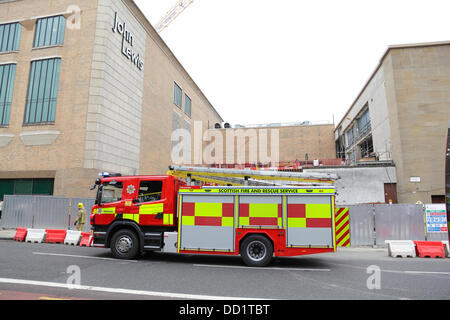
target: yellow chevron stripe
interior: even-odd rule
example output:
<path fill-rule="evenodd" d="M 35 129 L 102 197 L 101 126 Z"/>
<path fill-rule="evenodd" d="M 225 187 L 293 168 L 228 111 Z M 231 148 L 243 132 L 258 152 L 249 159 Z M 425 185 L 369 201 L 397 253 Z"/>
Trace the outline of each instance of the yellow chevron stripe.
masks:
<path fill-rule="evenodd" d="M 348 224 L 349 221 L 347 220 L 342 221 L 337 227 L 336 225 L 336 230 L 339 230 L 343 225 Z"/>
<path fill-rule="evenodd" d="M 337 216 L 336 217 L 336 221 L 340 220 L 342 217 L 348 213 L 348 209 L 347 208 Z"/>
<path fill-rule="evenodd" d="M 340 239 L 343 234 L 349 230 L 349 226 L 345 228 L 340 232 L 340 234 L 335 237 L 338 239 Z"/>
<path fill-rule="evenodd" d="M 346 238 L 340 239 L 340 240 L 338 244 L 338 246 L 343 246 L 344 243 L 350 238 L 350 234 L 345 237 Z M 346 246 L 347 247 L 351 246 L 350 245 L 350 244 Z"/>

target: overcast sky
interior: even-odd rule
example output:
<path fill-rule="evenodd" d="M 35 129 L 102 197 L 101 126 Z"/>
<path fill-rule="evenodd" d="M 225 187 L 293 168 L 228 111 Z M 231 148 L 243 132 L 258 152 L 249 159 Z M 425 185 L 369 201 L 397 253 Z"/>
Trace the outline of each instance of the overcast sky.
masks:
<path fill-rule="evenodd" d="M 170 26 L 161 33 L 162 37 L 197 84 L 225 120 L 233 124 L 247 124 L 308 121 L 332 121 L 334 116 L 336 125 L 351 105 L 376 67 L 389 45 L 450 40 L 450 0 L 310 0 L 196 0 Z M 178 0 L 134 0 L 154 26 Z"/>

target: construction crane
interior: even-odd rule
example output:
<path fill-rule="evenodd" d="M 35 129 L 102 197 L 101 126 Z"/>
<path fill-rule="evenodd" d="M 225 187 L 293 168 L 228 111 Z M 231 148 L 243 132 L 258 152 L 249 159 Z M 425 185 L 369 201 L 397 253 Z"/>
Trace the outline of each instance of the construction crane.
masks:
<path fill-rule="evenodd" d="M 155 30 L 159 33 L 160 33 L 171 23 L 189 6 L 195 1 L 193 0 L 179 0 L 175 6 L 169 11 L 166 14 L 160 21 L 156 26 Z"/>

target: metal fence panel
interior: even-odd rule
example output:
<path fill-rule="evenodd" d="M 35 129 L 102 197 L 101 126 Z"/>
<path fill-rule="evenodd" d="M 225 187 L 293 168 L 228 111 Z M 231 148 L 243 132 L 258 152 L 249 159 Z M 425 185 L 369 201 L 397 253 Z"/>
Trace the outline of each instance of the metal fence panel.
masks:
<path fill-rule="evenodd" d="M 34 197 L 33 210 L 34 221 L 33 224 L 33 228 L 42 229 L 66 229 L 69 224 L 69 204 L 70 200 L 66 198 L 48 197 Z"/>
<path fill-rule="evenodd" d="M 349 209 L 350 223 L 350 240 L 351 246 L 373 246 L 375 241 L 374 232 L 374 222 L 373 205 L 351 205 L 346 207 L 350 208 Z"/>
<path fill-rule="evenodd" d="M 16 227 L 32 228 L 33 224 L 33 196 L 15 196 L 5 195 L 3 204 L 2 213 L 2 218 L 0 221 L 0 226 L 4 228 L 18 228 Z"/>
<path fill-rule="evenodd" d="M 425 240 L 424 228 L 423 211 L 422 205 L 398 204 L 387 205 L 381 204 L 374 207 L 375 211 L 376 245 L 385 245 L 385 240 Z"/>
<path fill-rule="evenodd" d="M 76 218 L 78 209 L 77 206 L 80 202 L 84 204 L 86 211 L 86 223 L 83 229 L 84 232 L 90 232 L 90 227 L 89 220 L 91 209 L 94 204 L 94 200 L 86 198 L 73 198 L 37 196 L 11 196 L 5 195 L 3 207 L 2 217 L 0 221 L 0 226 L 4 228 L 19 228 L 17 227 L 30 228 L 57 229 L 77 229 L 72 225 Z"/>

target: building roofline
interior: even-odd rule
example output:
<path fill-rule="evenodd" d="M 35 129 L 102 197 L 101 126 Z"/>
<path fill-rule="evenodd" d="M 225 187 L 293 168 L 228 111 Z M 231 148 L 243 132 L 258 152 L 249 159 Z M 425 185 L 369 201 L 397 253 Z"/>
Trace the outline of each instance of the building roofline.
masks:
<path fill-rule="evenodd" d="M 199 94 L 205 99 L 212 109 L 221 120 L 224 121 L 221 116 L 203 92 L 192 78 L 172 51 L 158 33 L 145 15 L 139 7 L 134 0 L 122 0 L 124 4 L 128 7 L 132 6 L 140 15 L 142 17 L 136 17 L 137 19 L 147 31 L 148 35 L 155 41 L 158 46 L 170 60 L 174 62 L 176 66 L 180 68 L 181 72 L 185 75 L 186 79 L 193 84 L 194 88 L 196 88 Z"/>
<path fill-rule="evenodd" d="M 388 46 L 380 61 L 375 69 L 354 101 L 341 120 L 336 126 L 334 132 L 336 132 L 339 127 L 346 118 L 350 111 L 362 95 L 384 62 L 384 61 L 391 50 L 400 49 L 405 49 L 425 47 L 438 46 L 450 45 L 450 40 L 448 41 L 433 42 L 419 43 L 406 44 L 392 45 Z"/>

